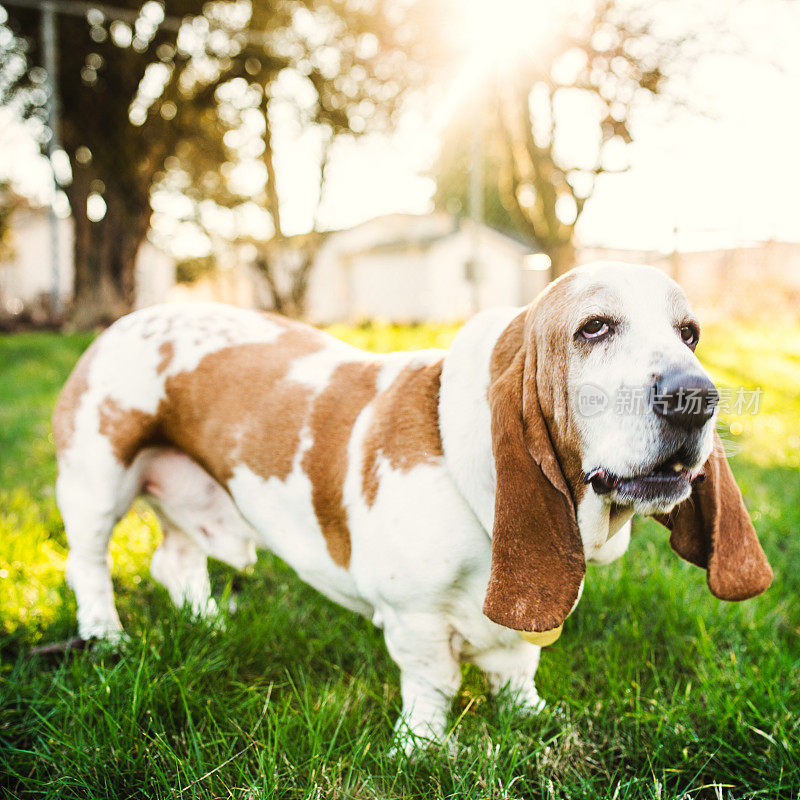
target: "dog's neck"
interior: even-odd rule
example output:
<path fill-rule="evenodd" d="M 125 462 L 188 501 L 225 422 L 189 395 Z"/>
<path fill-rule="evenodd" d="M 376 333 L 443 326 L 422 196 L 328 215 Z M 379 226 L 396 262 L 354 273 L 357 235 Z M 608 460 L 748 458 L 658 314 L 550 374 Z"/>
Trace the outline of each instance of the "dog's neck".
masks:
<path fill-rule="evenodd" d="M 496 480 L 491 434 L 491 418 L 488 400 L 491 359 L 497 340 L 521 310 L 516 308 L 502 308 L 479 313 L 464 325 L 444 359 L 439 400 L 440 427 L 446 464 L 459 490 L 490 537 L 493 529 Z M 617 512 L 591 491 L 578 492 L 575 484 L 580 478 L 573 468 L 567 478 L 576 501 L 577 520 L 587 559 L 630 518 L 630 514 Z M 554 445 L 559 449 L 560 441 Z"/>

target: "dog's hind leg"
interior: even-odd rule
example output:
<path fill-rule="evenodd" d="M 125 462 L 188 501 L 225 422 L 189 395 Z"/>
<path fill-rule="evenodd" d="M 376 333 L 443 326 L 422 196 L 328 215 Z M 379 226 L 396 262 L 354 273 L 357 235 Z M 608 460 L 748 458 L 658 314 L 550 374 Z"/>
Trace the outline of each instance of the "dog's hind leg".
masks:
<path fill-rule="evenodd" d="M 108 545 L 114 525 L 130 505 L 133 497 L 125 497 L 126 469 L 112 458 L 101 463 L 98 458 L 91 463 L 60 462 L 56 489 L 58 505 L 64 522 L 69 549 L 66 567 L 66 579 L 76 596 L 79 633 L 83 639 L 98 638 L 116 640 L 123 630 L 115 606 L 111 577 Z"/>
<path fill-rule="evenodd" d="M 168 591 L 177 606 L 189 605 L 196 615 L 205 617 L 216 615 L 217 607 L 210 595 L 210 586 L 207 571 L 207 557 L 212 556 L 240 570 L 252 564 L 256 558 L 251 529 L 245 523 L 227 492 L 198 465 L 182 452 L 169 448 L 155 448 L 142 453 L 142 488 L 145 496 L 159 517 L 164 533 L 164 540 L 154 554 L 151 564 L 151 573 Z"/>
<path fill-rule="evenodd" d="M 204 618 L 215 617 L 218 612 L 217 606 L 211 595 L 211 590 L 207 567 L 207 556 L 189 535 L 169 521 L 163 514 L 158 514 L 160 519 L 164 535 L 163 541 L 153 554 L 150 566 L 151 576 L 166 588 L 174 604 L 178 607 L 188 606 L 194 615 Z"/>

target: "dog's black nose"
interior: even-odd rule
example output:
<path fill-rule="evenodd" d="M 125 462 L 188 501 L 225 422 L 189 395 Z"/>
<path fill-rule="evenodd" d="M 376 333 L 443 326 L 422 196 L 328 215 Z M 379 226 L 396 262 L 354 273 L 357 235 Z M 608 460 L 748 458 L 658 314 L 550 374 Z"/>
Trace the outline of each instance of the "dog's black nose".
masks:
<path fill-rule="evenodd" d="M 684 428 L 700 428 L 712 417 L 719 400 L 719 395 L 713 383 L 705 376 L 696 372 L 682 371 L 673 371 L 663 376 L 655 383 L 651 397 L 652 406 L 655 412 L 670 422 Z"/>

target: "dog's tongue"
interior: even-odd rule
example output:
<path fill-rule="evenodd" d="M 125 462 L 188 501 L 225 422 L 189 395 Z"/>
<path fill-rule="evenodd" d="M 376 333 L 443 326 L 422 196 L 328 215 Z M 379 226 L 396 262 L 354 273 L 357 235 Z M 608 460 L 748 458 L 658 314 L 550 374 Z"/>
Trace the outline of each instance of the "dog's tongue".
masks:
<path fill-rule="evenodd" d="M 586 474 L 584 478 L 585 483 L 591 483 L 594 490 L 598 495 L 608 494 L 617 486 L 617 480 L 609 476 L 601 467 Z"/>

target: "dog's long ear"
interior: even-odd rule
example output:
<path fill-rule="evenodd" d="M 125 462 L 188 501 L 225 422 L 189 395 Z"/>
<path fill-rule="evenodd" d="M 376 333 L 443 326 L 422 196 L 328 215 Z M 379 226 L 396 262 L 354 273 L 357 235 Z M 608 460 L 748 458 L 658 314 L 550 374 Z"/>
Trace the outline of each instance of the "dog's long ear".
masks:
<path fill-rule="evenodd" d="M 773 573 L 760 544 L 724 453 L 722 441 L 715 432 L 714 451 L 704 466 L 705 480 L 694 487 L 691 496 L 668 515 L 660 515 L 655 518 L 671 530 L 670 545 L 680 556 L 696 565 L 707 569 L 707 583 L 712 594 L 721 599 L 734 601 L 747 599 L 763 592 L 771 583 Z"/>
<path fill-rule="evenodd" d="M 490 577 L 483 609 L 485 615 L 498 624 L 518 630 L 545 631 L 559 627 L 572 610 L 579 596 L 585 571 L 585 559 L 571 495 L 553 448 L 539 402 L 536 386 L 535 354 L 531 346 L 520 348 L 509 365 L 490 385 L 489 394 L 493 454 L 496 468 L 496 490 Z"/>

